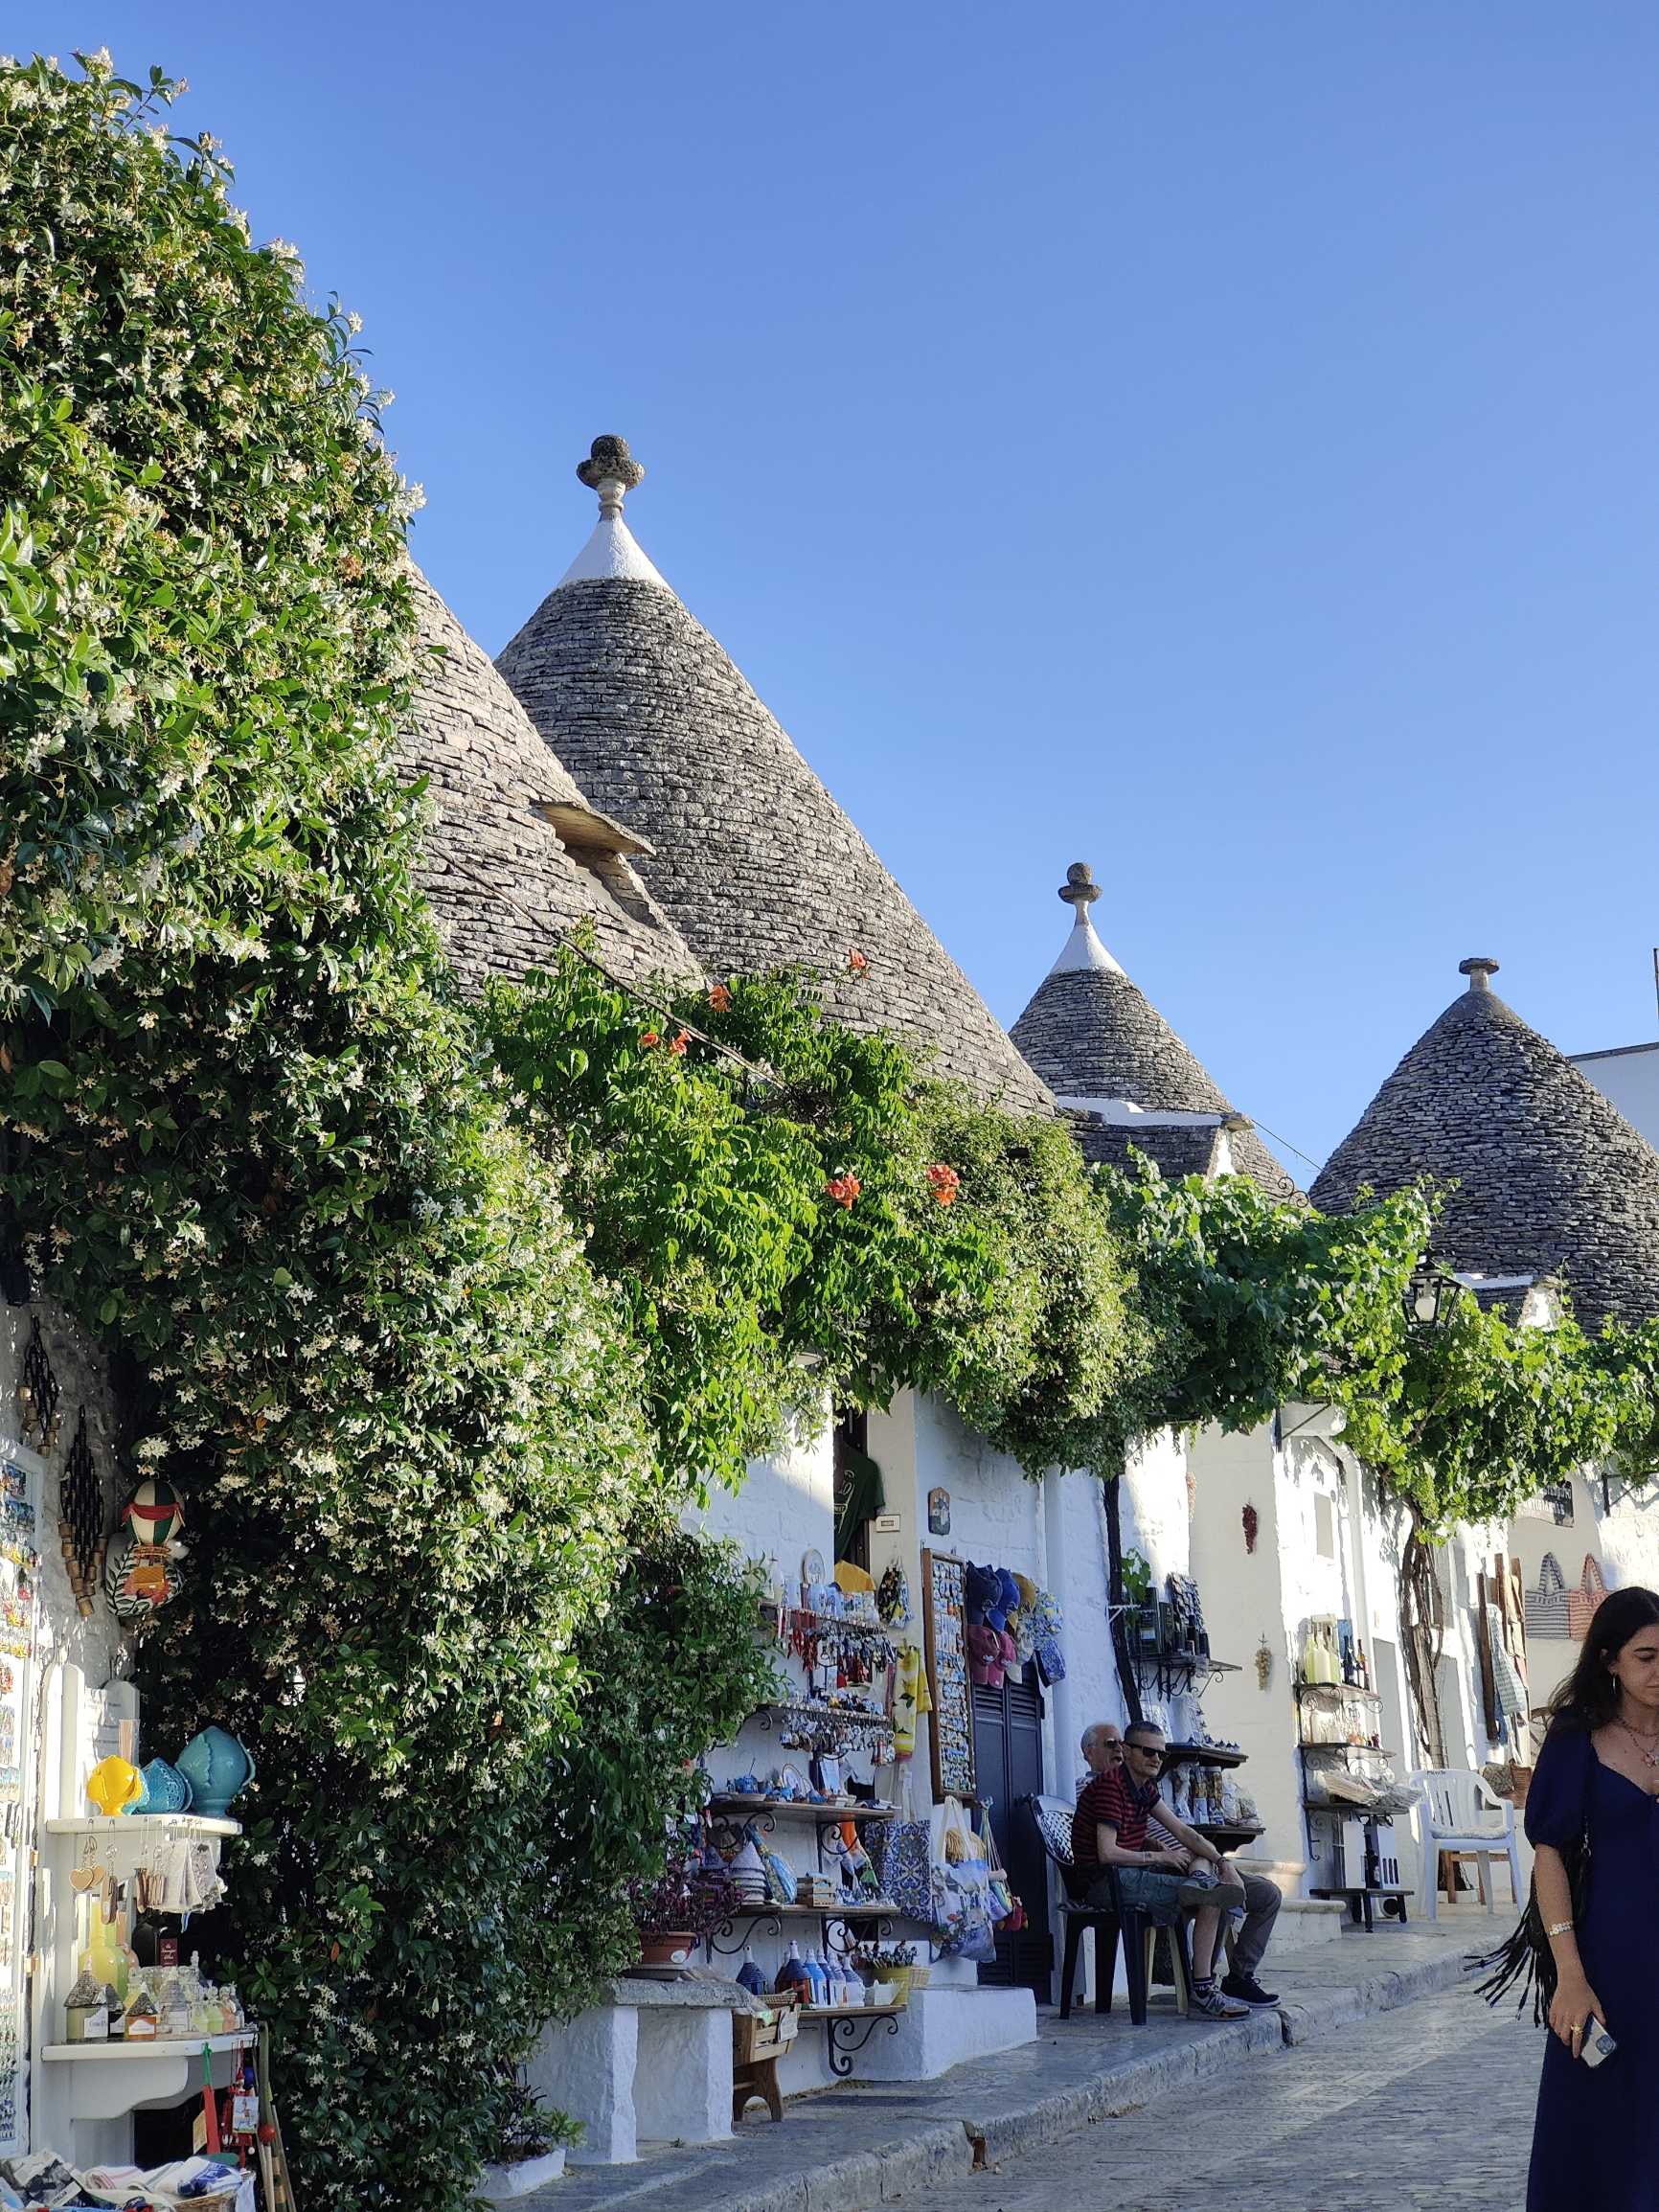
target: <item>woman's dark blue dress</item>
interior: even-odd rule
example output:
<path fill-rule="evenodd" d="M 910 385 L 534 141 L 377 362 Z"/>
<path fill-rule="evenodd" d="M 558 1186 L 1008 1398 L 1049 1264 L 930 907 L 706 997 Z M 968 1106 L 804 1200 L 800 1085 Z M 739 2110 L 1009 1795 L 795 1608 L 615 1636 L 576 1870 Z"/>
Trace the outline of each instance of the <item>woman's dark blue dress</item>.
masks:
<path fill-rule="evenodd" d="M 1592 1859 L 1587 1904 L 1577 1932 L 1582 1966 L 1619 2048 L 1598 2067 L 1588 2067 L 1550 2034 L 1542 2069 L 1527 2197 L 1527 2212 L 1654 2212 L 1659 2206 L 1659 1800 L 1600 1760 L 1587 1733 L 1558 1725 L 1540 1752 L 1525 1808 L 1525 1827 L 1532 1843 L 1560 1846 L 1576 1842 L 1589 1825 Z"/>

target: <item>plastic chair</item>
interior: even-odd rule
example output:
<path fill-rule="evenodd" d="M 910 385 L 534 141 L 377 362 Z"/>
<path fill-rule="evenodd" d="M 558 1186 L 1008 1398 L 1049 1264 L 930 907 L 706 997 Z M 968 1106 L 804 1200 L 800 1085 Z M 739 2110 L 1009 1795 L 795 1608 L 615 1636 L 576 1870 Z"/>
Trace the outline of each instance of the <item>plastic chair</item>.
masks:
<path fill-rule="evenodd" d="M 1495 1906 L 1487 1869 L 1489 1860 L 1503 1859 L 1509 1866 L 1514 1902 L 1518 1910 L 1521 1904 L 1519 1853 L 1513 1805 L 1496 1795 L 1483 1776 L 1471 1770 L 1432 1769 L 1414 1772 L 1410 1781 L 1426 1794 L 1420 1811 L 1423 1838 L 1422 1887 L 1428 1920 L 1438 1918 L 1440 1859 L 1443 1854 L 1456 1863 L 1466 1857 L 1476 1859 L 1481 1899 L 1489 1914 Z"/>
<path fill-rule="evenodd" d="M 1113 1902 L 1107 1908 L 1090 1904 L 1080 1893 L 1080 1879 L 1073 1861 L 1071 1839 L 1072 1809 L 1061 1800 L 1033 1794 L 1019 1800 L 1034 1822 L 1047 1857 L 1060 1876 L 1059 1910 L 1064 1927 L 1060 1998 L 1060 2018 L 1070 2018 L 1082 1936 L 1091 1927 L 1095 1932 L 1096 2013 L 1111 2011 L 1117 1950 L 1122 1939 L 1132 2024 L 1145 2025 L 1156 1941 L 1161 1926 L 1124 1904 L 1116 1868 L 1103 1868 Z M 1185 1922 L 1179 1919 L 1167 1931 L 1178 2013 L 1188 2014 L 1192 1973 Z"/>

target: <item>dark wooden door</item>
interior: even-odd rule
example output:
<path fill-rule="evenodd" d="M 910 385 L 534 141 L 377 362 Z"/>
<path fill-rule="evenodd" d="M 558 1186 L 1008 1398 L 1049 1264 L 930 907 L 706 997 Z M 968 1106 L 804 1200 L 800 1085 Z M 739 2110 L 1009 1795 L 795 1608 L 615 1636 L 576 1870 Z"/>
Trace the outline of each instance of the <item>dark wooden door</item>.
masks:
<path fill-rule="evenodd" d="M 1053 1953 L 1049 1909 L 1047 1861 L 1032 1822 L 1018 1808 L 1021 1797 L 1045 1790 L 1041 1728 L 1043 1708 L 1034 1664 L 1017 1676 L 1011 1675 L 999 1690 L 977 1685 L 972 1692 L 976 1776 L 979 1794 L 990 1801 L 989 1818 L 993 1837 L 1013 1889 L 1025 1904 L 1028 1925 L 1018 1934 L 998 1936 L 996 1960 L 979 1967 L 982 1984 L 1032 1987 L 1042 2003 L 1051 2002 Z"/>

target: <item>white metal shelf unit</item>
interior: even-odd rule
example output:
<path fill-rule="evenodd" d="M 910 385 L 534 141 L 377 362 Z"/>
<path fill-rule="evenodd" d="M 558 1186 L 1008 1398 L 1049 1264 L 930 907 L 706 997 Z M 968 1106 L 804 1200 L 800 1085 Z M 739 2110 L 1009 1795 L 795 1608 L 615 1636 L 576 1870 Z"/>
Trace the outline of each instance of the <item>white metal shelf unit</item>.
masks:
<path fill-rule="evenodd" d="M 139 1696 L 129 1683 L 92 1688 L 80 1668 L 67 1664 L 52 1670 L 46 1684 L 40 1796 L 44 1813 L 34 1883 L 36 1969 L 32 1996 L 32 2050 L 40 2061 L 32 2077 L 31 2145 L 34 2150 L 53 2149 L 80 2165 L 130 2160 L 132 2111 L 171 2105 L 201 2089 L 206 2044 L 215 2087 L 227 2087 L 255 2031 L 96 2044 L 68 2044 L 63 2040 L 63 2004 L 78 1973 L 81 1898 L 69 1878 L 91 1836 L 99 1863 L 119 1872 L 136 1865 L 159 1836 L 230 1838 L 241 1833 L 237 1821 L 191 1814 L 97 1816 L 86 1813 L 86 1781 L 94 1765 L 115 1747 L 120 1723 L 138 1721 Z"/>

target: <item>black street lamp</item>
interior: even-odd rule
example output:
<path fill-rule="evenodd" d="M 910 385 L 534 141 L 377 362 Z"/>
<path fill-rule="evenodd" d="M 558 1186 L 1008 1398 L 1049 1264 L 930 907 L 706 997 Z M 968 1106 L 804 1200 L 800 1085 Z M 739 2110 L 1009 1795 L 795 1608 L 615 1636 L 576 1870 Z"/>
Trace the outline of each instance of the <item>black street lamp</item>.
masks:
<path fill-rule="evenodd" d="M 1407 1324 L 1416 1332 L 1427 1334 L 1437 1327 L 1449 1308 L 1449 1300 L 1458 1286 L 1453 1276 L 1426 1254 L 1414 1269 L 1404 1289 L 1402 1301 Z"/>

